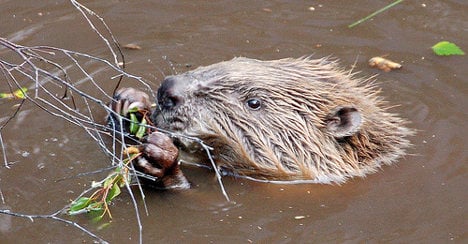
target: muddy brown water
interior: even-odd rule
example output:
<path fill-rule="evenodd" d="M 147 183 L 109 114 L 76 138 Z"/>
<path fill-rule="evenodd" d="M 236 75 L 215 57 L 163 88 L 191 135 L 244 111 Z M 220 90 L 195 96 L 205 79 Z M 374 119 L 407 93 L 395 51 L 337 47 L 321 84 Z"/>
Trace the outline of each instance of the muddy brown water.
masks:
<path fill-rule="evenodd" d="M 137 43 L 143 50 L 125 50 L 129 72 L 143 76 L 156 89 L 164 74 L 187 71 L 187 66 L 195 67 L 243 56 L 261 59 L 273 59 L 314 54 L 314 58 L 333 55 L 348 69 L 355 63 L 362 76 L 377 75 L 384 95 L 392 103 L 401 105 L 392 109 L 412 121 L 411 127 L 418 129 L 411 154 L 397 163 L 363 179 L 354 179 L 340 186 L 311 184 L 295 185 L 266 184 L 225 177 L 224 184 L 232 202 L 225 202 L 212 172 L 185 167 L 185 172 L 194 185 L 194 189 L 178 193 L 145 191 L 149 217 L 142 210 L 143 242 L 246 243 L 304 243 L 381 242 L 462 243 L 468 240 L 467 150 L 468 62 L 466 56 L 440 57 L 433 55 L 429 47 L 442 40 L 450 40 L 468 52 L 468 4 L 464 1 L 406 1 L 394 8 L 352 29 L 346 26 L 391 1 L 124 1 L 107 1 L 85 1 L 86 5 L 104 17 L 121 44 Z M 7 148 L 8 161 L 15 162 L 10 169 L 0 167 L 0 186 L 4 199 L 1 208 L 24 214 L 49 214 L 63 207 L 102 175 L 84 176 L 61 181 L 55 180 L 106 167 L 108 160 L 83 130 L 43 112 L 28 102 L 19 115 L 1 132 Z M 99 55 L 103 52 L 103 45 L 68 1 L 4 1 L 0 2 L 0 36 L 24 45 L 44 44 Z M 0 215 L 0 243 L 88 243 L 94 240 L 73 227 L 50 220 L 21 218 Z M 138 227 L 129 195 L 124 192 L 112 207 L 113 220 L 107 225 L 95 224 L 82 215 L 72 219 L 111 243 L 138 243 Z M 390 59 L 404 64 L 402 70 L 386 73 L 367 67 L 369 57 L 388 54 Z M 2 125 L 12 110 L 12 101 L 0 100 L 0 121 Z M 2 91 L 7 87 L 2 80 L 0 87 Z M 172 67 L 163 57 L 172 61 Z"/>

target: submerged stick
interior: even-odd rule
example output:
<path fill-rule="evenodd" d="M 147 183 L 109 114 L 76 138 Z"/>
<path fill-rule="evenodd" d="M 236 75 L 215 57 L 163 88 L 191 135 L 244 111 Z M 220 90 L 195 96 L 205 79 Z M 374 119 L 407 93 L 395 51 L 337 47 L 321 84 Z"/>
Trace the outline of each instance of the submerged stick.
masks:
<path fill-rule="evenodd" d="M 396 1 L 380 9 L 365 17 L 349 25 L 348 24 L 348 28 L 352 28 L 362 23 L 375 16 L 400 3 L 404 1 L 402 0 L 396 0 Z"/>

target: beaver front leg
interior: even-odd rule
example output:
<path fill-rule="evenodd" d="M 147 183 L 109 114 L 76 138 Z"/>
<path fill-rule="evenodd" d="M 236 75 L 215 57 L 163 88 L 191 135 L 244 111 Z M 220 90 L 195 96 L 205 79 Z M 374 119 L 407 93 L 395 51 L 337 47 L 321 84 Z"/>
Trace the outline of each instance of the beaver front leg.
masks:
<path fill-rule="evenodd" d="M 158 178 L 156 182 L 152 182 L 146 179 L 145 183 L 149 183 L 152 187 L 167 189 L 186 189 L 190 188 L 190 184 L 182 172 L 177 160 L 178 156 L 178 150 L 175 146 L 170 138 L 166 134 L 159 132 L 153 132 L 146 137 L 146 142 L 138 147 L 142 155 L 134 163 L 135 169 L 144 173 Z"/>
<path fill-rule="evenodd" d="M 171 139 L 165 134 L 160 132 L 156 132 L 146 129 L 146 131 L 141 137 L 133 133 L 131 127 L 134 122 L 146 120 L 147 124 L 152 124 L 149 118 L 151 111 L 151 103 L 148 95 L 142 91 L 132 88 L 121 88 L 115 94 L 109 106 L 114 113 L 110 113 L 107 118 L 107 122 L 110 127 L 119 133 L 123 132 L 126 137 L 141 140 L 142 144 L 136 147 L 141 154 L 139 157 L 132 162 L 136 170 L 148 175 L 156 177 L 155 181 L 140 177 L 144 184 L 155 188 L 164 189 L 185 189 L 190 188 L 190 184 L 182 172 L 177 161 L 178 155 L 178 150 Z M 120 127 L 119 115 L 127 119 L 122 119 L 122 127 Z M 131 118 L 132 114 L 135 118 Z"/>

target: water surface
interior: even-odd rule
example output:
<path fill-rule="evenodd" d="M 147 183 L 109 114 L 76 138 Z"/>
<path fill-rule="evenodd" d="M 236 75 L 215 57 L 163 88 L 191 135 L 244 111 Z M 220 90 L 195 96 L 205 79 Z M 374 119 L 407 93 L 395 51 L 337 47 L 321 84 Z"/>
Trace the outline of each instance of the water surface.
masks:
<path fill-rule="evenodd" d="M 410 126 L 418 130 L 411 153 L 397 163 L 363 179 L 354 179 L 343 185 L 278 185 L 258 183 L 227 177 L 223 179 L 227 191 L 233 202 L 225 202 L 212 172 L 201 169 L 186 168 L 185 172 L 194 185 L 194 189 L 178 193 L 146 191 L 147 217 L 142 210 L 143 242 L 209 242 L 220 243 L 375 242 L 389 241 L 406 243 L 415 242 L 432 243 L 467 242 L 467 151 L 466 147 L 468 92 L 468 62 L 466 56 L 438 57 L 429 48 L 440 40 L 455 41 L 463 50 L 468 51 L 468 4 L 464 1 L 408 1 L 350 30 L 347 25 L 386 5 L 389 1 L 304 1 L 86 1 L 83 2 L 106 20 L 115 35 L 122 44 L 137 43 L 143 50 L 124 50 L 129 72 L 142 76 L 156 89 L 164 75 L 241 56 L 262 59 L 272 59 L 310 55 L 321 57 L 331 55 L 339 59 L 344 68 L 360 70 L 362 76 L 378 75 L 383 94 L 391 103 L 400 105 L 392 110 L 413 121 Z M 13 162 L 11 169 L 0 168 L 0 185 L 5 201 L 0 208 L 28 214 L 48 214 L 60 209 L 102 175 L 85 176 L 59 181 L 55 180 L 107 167 L 109 160 L 83 130 L 38 109 L 32 103 L 26 103 L 20 113 L 2 132 L 5 141 L 9 161 Z M 105 53 L 102 43 L 68 1 L 2 1 L 0 29 L 0 36 L 24 45 L 50 45 L 97 55 Z M 50 220 L 31 220 L 0 215 L 0 239 L 2 243 L 91 243 L 93 239 L 76 229 Z M 108 227 L 102 228 L 85 217 L 76 217 L 72 219 L 111 243 L 136 243 L 138 239 L 137 223 L 129 195 L 124 192 L 112 207 L 113 219 Z M 404 65 L 402 70 L 385 73 L 367 66 L 368 58 L 383 55 Z M 11 101 L 0 100 L 0 121 L 2 125 L 13 110 Z M 1 91 L 6 90 L 6 84 L 0 83 Z"/>

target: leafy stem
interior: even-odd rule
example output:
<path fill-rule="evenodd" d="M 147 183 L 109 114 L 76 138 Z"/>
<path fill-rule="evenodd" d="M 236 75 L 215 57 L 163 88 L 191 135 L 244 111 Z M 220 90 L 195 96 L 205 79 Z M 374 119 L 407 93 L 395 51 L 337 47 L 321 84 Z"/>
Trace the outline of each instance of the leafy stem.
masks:
<path fill-rule="evenodd" d="M 123 187 L 130 182 L 130 177 L 128 164 L 141 155 L 140 151 L 135 147 L 130 147 L 125 150 L 124 154 L 129 156 L 123 161 L 123 165 L 117 168 L 105 178 L 99 182 L 92 182 L 92 188 L 99 188 L 89 197 L 80 197 L 72 202 L 67 212 L 70 215 L 76 215 L 84 213 L 97 213 L 98 215 L 93 219 L 97 221 L 101 220 L 106 214 L 112 219 L 112 217 L 109 206 L 113 199 L 121 194 L 121 187 Z"/>

